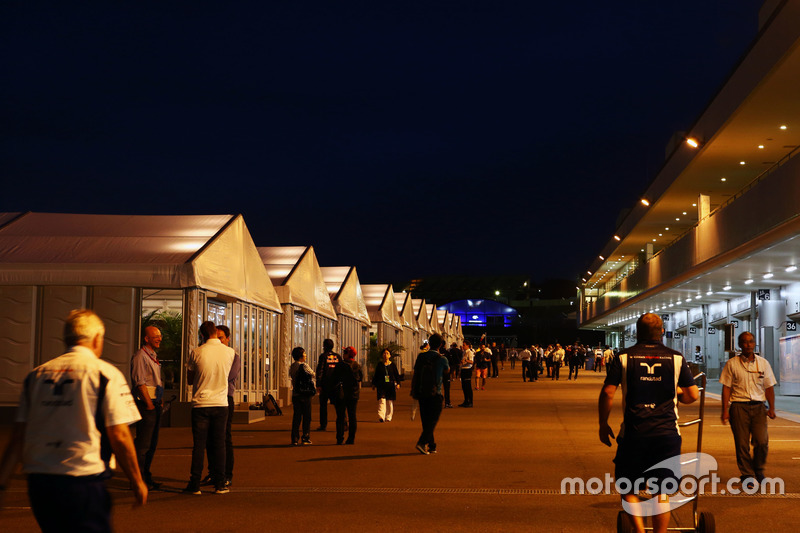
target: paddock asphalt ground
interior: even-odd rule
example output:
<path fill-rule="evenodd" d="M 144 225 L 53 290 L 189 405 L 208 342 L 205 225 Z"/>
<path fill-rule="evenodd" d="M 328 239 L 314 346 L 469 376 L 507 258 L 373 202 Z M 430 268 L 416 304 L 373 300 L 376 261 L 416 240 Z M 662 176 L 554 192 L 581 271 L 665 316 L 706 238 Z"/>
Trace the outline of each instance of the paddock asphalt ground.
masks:
<path fill-rule="evenodd" d="M 612 473 L 614 449 L 600 444 L 597 434 L 597 398 L 604 374 L 582 371 L 577 381 L 540 379 L 537 383 L 522 383 L 518 367 L 512 372 L 507 364 L 499 378 L 489 380 L 485 391 L 475 391 L 475 408 L 445 409 L 435 435 L 440 449 L 436 455 L 420 455 L 414 446 L 420 431 L 420 420 L 411 421 L 408 388 L 400 388 L 394 421 L 378 423 L 374 391 L 364 388 L 358 410 L 358 432 L 355 446 L 335 446 L 333 407 L 329 407 L 329 432 L 312 432 L 313 446 L 289 447 L 291 407 L 284 409 L 284 415 L 249 425 L 234 425 L 235 465 L 234 482 L 230 494 L 216 495 L 207 487 L 199 497 L 181 494 L 188 478 L 192 442 L 190 428 L 163 428 L 152 471 L 165 490 L 151 493 L 147 506 L 134 510 L 126 479 L 119 474 L 109 482 L 114 500 L 114 523 L 116 532 L 137 532 L 362 531 L 552 531 L 587 532 L 614 531 L 620 504 L 616 494 L 561 494 L 561 482 L 564 477 L 600 478 Z M 789 413 L 770 422 L 770 448 L 767 475 L 784 479 L 784 495 L 702 495 L 698 507 L 714 514 L 718 531 L 796 531 L 800 490 L 800 423 Z M 708 397 L 702 451 L 715 456 L 723 482 L 737 475 L 731 430 L 719 422 L 720 401 Z M 11 482 L 0 517 L 0 532 L 37 531 L 27 498 L 24 477 L 20 474 Z M 696 428 L 684 430 L 683 453 L 696 451 Z M 690 504 L 673 512 L 681 527 L 691 524 Z M 616 432 L 621 418 L 621 402 L 618 390 L 611 422 Z M 697 417 L 697 406 L 681 406 L 682 422 Z M 463 401 L 459 382 L 453 383 L 453 404 Z M 315 403 L 312 428 L 317 427 L 318 407 Z M 2 443 L 7 439 L 9 427 L 2 427 Z"/>

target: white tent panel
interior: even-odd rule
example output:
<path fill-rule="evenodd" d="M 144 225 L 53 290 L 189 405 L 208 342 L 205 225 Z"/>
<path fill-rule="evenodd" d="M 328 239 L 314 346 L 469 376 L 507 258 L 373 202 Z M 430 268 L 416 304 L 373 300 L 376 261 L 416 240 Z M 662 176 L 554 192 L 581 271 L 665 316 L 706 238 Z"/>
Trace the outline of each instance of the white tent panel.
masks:
<path fill-rule="evenodd" d="M 322 275 L 335 310 L 339 314 L 355 319 L 367 326 L 371 325 L 369 315 L 355 267 L 321 267 Z"/>
<path fill-rule="evenodd" d="M 281 304 L 291 304 L 297 307 L 311 311 L 336 321 L 337 317 L 318 262 L 312 246 L 307 247 L 259 247 L 258 252 L 269 276 L 276 286 L 281 285 L 277 290 Z"/>
<path fill-rule="evenodd" d="M 426 309 L 431 333 L 436 333 L 443 334 L 442 330 L 438 316 L 439 316 L 438 310 L 434 304 L 426 304 Z"/>
<path fill-rule="evenodd" d="M 240 215 L 228 225 L 229 226 L 202 251 L 193 262 L 196 284 L 204 288 L 230 295 L 247 302 L 259 304 L 273 311 L 282 312 L 277 294 L 261 262 L 260 257 L 242 217 Z"/>
<path fill-rule="evenodd" d="M 398 313 L 393 291 L 391 286 L 387 284 L 372 284 L 370 285 L 361 285 L 362 289 L 369 314 L 372 322 L 383 322 L 399 330 L 402 328 L 402 322 Z"/>
<path fill-rule="evenodd" d="M 419 328 L 414 312 L 412 298 L 410 293 L 400 293 L 403 298 L 398 299 L 396 303 L 401 322 L 403 326 L 417 332 Z"/>
<path fill-rule="evenodd" d="M 427 335 L 430 333 L 430 327 L 428 319 L 427 308 L 424 299 L 412 299 L 413 309 L 419 329 Z"/>

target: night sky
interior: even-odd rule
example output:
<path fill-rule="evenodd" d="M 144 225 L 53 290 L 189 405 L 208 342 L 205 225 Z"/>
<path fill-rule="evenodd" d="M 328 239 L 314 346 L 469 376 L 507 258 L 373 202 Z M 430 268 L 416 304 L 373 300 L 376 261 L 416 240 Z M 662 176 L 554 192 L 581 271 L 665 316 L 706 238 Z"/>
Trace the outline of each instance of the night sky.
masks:
<path fill-rule="evenodd" d="M 613 234 L 620 209 L 632 207 L 662 165 L 665 146 L 674 132 L 689 129 L 755 38 L 760 0 L 717 0 L 657 2 L 349 2 L 256 1 L 252 2 L 5 2 L 0 9 L 0 174 L 3 182 L 0 211 L 154 214 L 242 213 L 257 246 L 313 245 L 322 266 L 356 265 L 362 283 L 385 283 L 429 275 L 530 274 L 535 282 L 554 277 L 575 278 Z"/>

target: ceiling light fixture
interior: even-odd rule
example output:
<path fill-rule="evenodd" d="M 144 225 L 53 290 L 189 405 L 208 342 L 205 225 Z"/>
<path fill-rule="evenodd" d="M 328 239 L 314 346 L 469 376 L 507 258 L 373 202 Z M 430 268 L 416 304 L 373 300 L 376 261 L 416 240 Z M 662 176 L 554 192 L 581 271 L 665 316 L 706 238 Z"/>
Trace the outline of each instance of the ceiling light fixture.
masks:
<path fill-rule="evenodd" d="M 697 148 L 699 146 L 699 142 L 696 138 L 688 137 L 690 138 L 686 138 L 686 144 L 693 148 Z"/>
<path fill-rule="evenodd" d="M 797 270 L 797 266 L 793 265 L 788 267 L 785 269 L 785 272 L 793 272 Z"/>
<path fill-rule="evenodd" d="M 769 272 L 770 273 L 766 273 L 763 275 L 763 279 L 771 279 L 773 277 L 773 273 Z"/>
<path fill-rule="evenodd" d="M 721 179 L 722 182 L 726 182 L 727 180 L 727 178 L 723 177 Z"/>
<path fill-rule="evenodd" d="M 642 198 L 640 201 L 642 205 L 646 206 L 650 206 L 650 202 L 645 198 Z"/>
<path fill-rule="evenodd" d="M 740 161 L 739 165 L 740 163 L 740 165 L 744 165 L 747 163 L 744 161 Z"/>
<path fill-rule="evenodd" d="M 758 145 L 759 150 L 760 149 L 764 149 L 764 145 Z"/>
<path fill-rule="evenodd" d="M 605 258 L 601 255 L 597 256 L 602 260 L 605 260 Z"/>
<path fill-rule="evenodd" d="M 786 130 L 787 128 L 787 126 L 785 125 L 781 125 L 780 128 L 782 130 Z"/>
<path fill-rule="evenodd" d="M 748 279 L 744 281 L 745 285 L 748 285 L 753 283 L 755 281 L 752 279 Z"/>
<path fill-rule="evenodd" d="M 617 242 L 621 241 L 621 239 L 619 235 L 615 235 L 613 236 L 614 240 L 619 241 Z"/>
<path fill-rule="evenodd" d="M 723 290 L 727 291 L 731 289 L 732 287 L 731 285 L 727 285 L 723 287 Z"/>

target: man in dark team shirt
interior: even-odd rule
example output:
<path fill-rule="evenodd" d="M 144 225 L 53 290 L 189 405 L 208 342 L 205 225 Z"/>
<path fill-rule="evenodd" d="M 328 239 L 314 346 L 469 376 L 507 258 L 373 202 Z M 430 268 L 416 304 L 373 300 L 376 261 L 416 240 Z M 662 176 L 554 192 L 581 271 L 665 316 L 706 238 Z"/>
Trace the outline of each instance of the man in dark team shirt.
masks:
<path fill-rule="evenodd" d="M 635 487 L 635 481 L 646 477 L 645 471 L 658 462 L 681 454 L 681 438 L 678 426 L 677 402 L 693 403 L 700 395 L 687 362 L 680 353 L 664 346 L 661 341 L 664 331 L 662 321 L 658 315 L 648 313 L 641 316 L 637 322 L 637 344 L 622 351 L 610 366 L 598 403 L 599 421 L 599 438 L 606 446 L 611 446 L 610 439 L 615 437 L 608 421 L 615 392 L 620 384 L 623 390 L 623 421 L 617 438 L 618 446 L 615 462 L 615 476 L 617 480 L 627 478 Z M 670 515 L 666 506 L 664 513 L 653 516 L 653 531 L 667 531 Z M 642 516 L 633 516 L 637 531 L 645 531 Z M 639 502 L 636 492 L 632 491 L 622 496 L 627 502 Z"/>
<path fill-rule="evenodd" d="M 341 361 L 341 357 L 333 351 L 334 343 L 332 339 L 324 339 L 323 344 L 323 352 L 319 357 L 316 369 L 316 382 L 320 405 L 320 414 L 319 418 L 320 424 L 316 431 L 326 431 L 327 421 L 327 407 L 329 400 L 333 401 L 330 397 L 333 385 L 330 378 L 336 365 Z"/>

